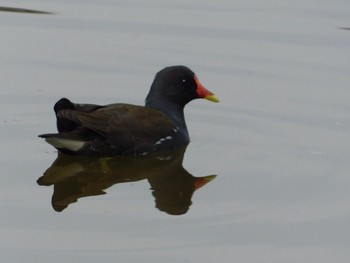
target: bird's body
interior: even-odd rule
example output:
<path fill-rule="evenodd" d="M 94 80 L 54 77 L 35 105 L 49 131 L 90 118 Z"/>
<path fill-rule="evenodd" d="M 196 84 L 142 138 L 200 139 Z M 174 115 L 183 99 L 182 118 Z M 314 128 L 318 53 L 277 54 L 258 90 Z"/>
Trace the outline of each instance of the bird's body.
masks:
<path fill-rule="evenodd" d="M 142 106 L 120 103 L 103 106 L 88 104 L 75 104 L 64 98 L 58 101 L 54 107 L 57 119 L 58 134 L 44 134 L 40 136 L 60 151 L 67 154 L 82 155 L 117 155 L 146 154 L 159 151 L 170 150 L 189 143 L 189 136 L 184 117 L 184 107 L 190 101 L 197 98 L 204 98 L 214 101 L 218 101 L 216 97 L 202 86 L 192 71 L 183 66 L 176 66 L 166 68 L 157 73 L 146 100 L 146 105 Z"/>

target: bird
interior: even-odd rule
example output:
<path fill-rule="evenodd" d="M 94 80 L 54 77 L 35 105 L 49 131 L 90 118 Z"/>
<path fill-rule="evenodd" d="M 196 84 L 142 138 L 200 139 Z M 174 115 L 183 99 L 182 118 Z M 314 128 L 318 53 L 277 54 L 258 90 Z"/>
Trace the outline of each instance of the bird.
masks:
<path fill-rule="evenodd" d="M 119 103 L 103 105 L 73 103 L 66 98 L 59 99 L 54 106 L 58 133 L 41 134 L 40 137 L 53 146 L 60 152 L 69 155 L 108 156 L 127 155 L 146 155 L 162 151 L 172 150 L 184 145 L 188 145 L 190 141 L 189 135 L 185 120 L 184 111 L 185 105 L 195 99 L 202 98 L 214 102 L 219 102 L 219 98 L 203 86 L 194 72 L 186 66 L 179 65 L 166 67 L 156 74 L 149 92 L 146 97 L 144 106 L 124 103 Z"/>

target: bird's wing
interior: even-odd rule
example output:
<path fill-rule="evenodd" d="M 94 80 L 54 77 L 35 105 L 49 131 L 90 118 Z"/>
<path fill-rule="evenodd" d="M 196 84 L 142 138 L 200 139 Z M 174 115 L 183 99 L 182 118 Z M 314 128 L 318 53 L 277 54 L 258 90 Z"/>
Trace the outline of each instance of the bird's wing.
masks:
<path fill-rule="evenodd" d="M 74 110 L 62 110 L 58 112 L 58 116 L 74 122 L 97 133 L 106 138 L 106 142 L 119 147 L 123 145 L 125 148 L 137 145 L 141 148 L 146 147 L 169 135 L 173 134 L 176 129 L 176 125 L 166 114 L 154 109 L 140 106 L 125 104 L 114 104 L 99 108 L 91 112 L 82 112 Z"/>

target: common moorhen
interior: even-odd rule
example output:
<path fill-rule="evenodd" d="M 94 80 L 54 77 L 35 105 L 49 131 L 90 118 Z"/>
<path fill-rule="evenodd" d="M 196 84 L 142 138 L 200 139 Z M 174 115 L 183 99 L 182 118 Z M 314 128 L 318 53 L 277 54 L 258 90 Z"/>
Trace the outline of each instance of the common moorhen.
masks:
<path fill-rule="evenodd" d="M 195 74 L 188 68 L 184 66 L 172 66 L 165 68 L 157 73 L 146 98 L 145 106 L 141 106 L 121 103 L 102 106 L 90 104 L 76 104 L 65 98 L 59 100 L 54 107 L 57 119 L 57 128 L 59 133 L 38 135 L 61 152 L 73 155 L 97 155 L 101 156 L 116 155 L 143 155 L 164 150 L 170 150 L 189 143 L 189 136 L 184 117 L 184 106 L 193 99 L 204 98 L 214 102 L 219 102 L 218 98 L 201 84 Z"/>

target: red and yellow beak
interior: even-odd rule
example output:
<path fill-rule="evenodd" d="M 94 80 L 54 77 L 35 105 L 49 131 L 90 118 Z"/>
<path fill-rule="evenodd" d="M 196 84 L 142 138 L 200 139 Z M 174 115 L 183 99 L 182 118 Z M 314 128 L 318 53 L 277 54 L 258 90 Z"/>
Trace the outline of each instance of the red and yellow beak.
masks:
<path fill-rule="evenodd" d="M 200 188 L 209 182 L 215 179 L 216 177 L 216 175 L 210 175 L 208 176 L 196 178 L 196 180 L 194 184 L 195 190 L 199 189 Z"/>
<path fill-rule="evenodd" d="M 211 91 L 210 91 L 205 88 L 200 82 L 196 75 L 195 74 L 194 79 L 197 85 L 197 93 L 199 97 L 199 98 L 203 98 L 209 100 L 213 102 L 219 102 L 218 96 L 217 98 Z"/>

